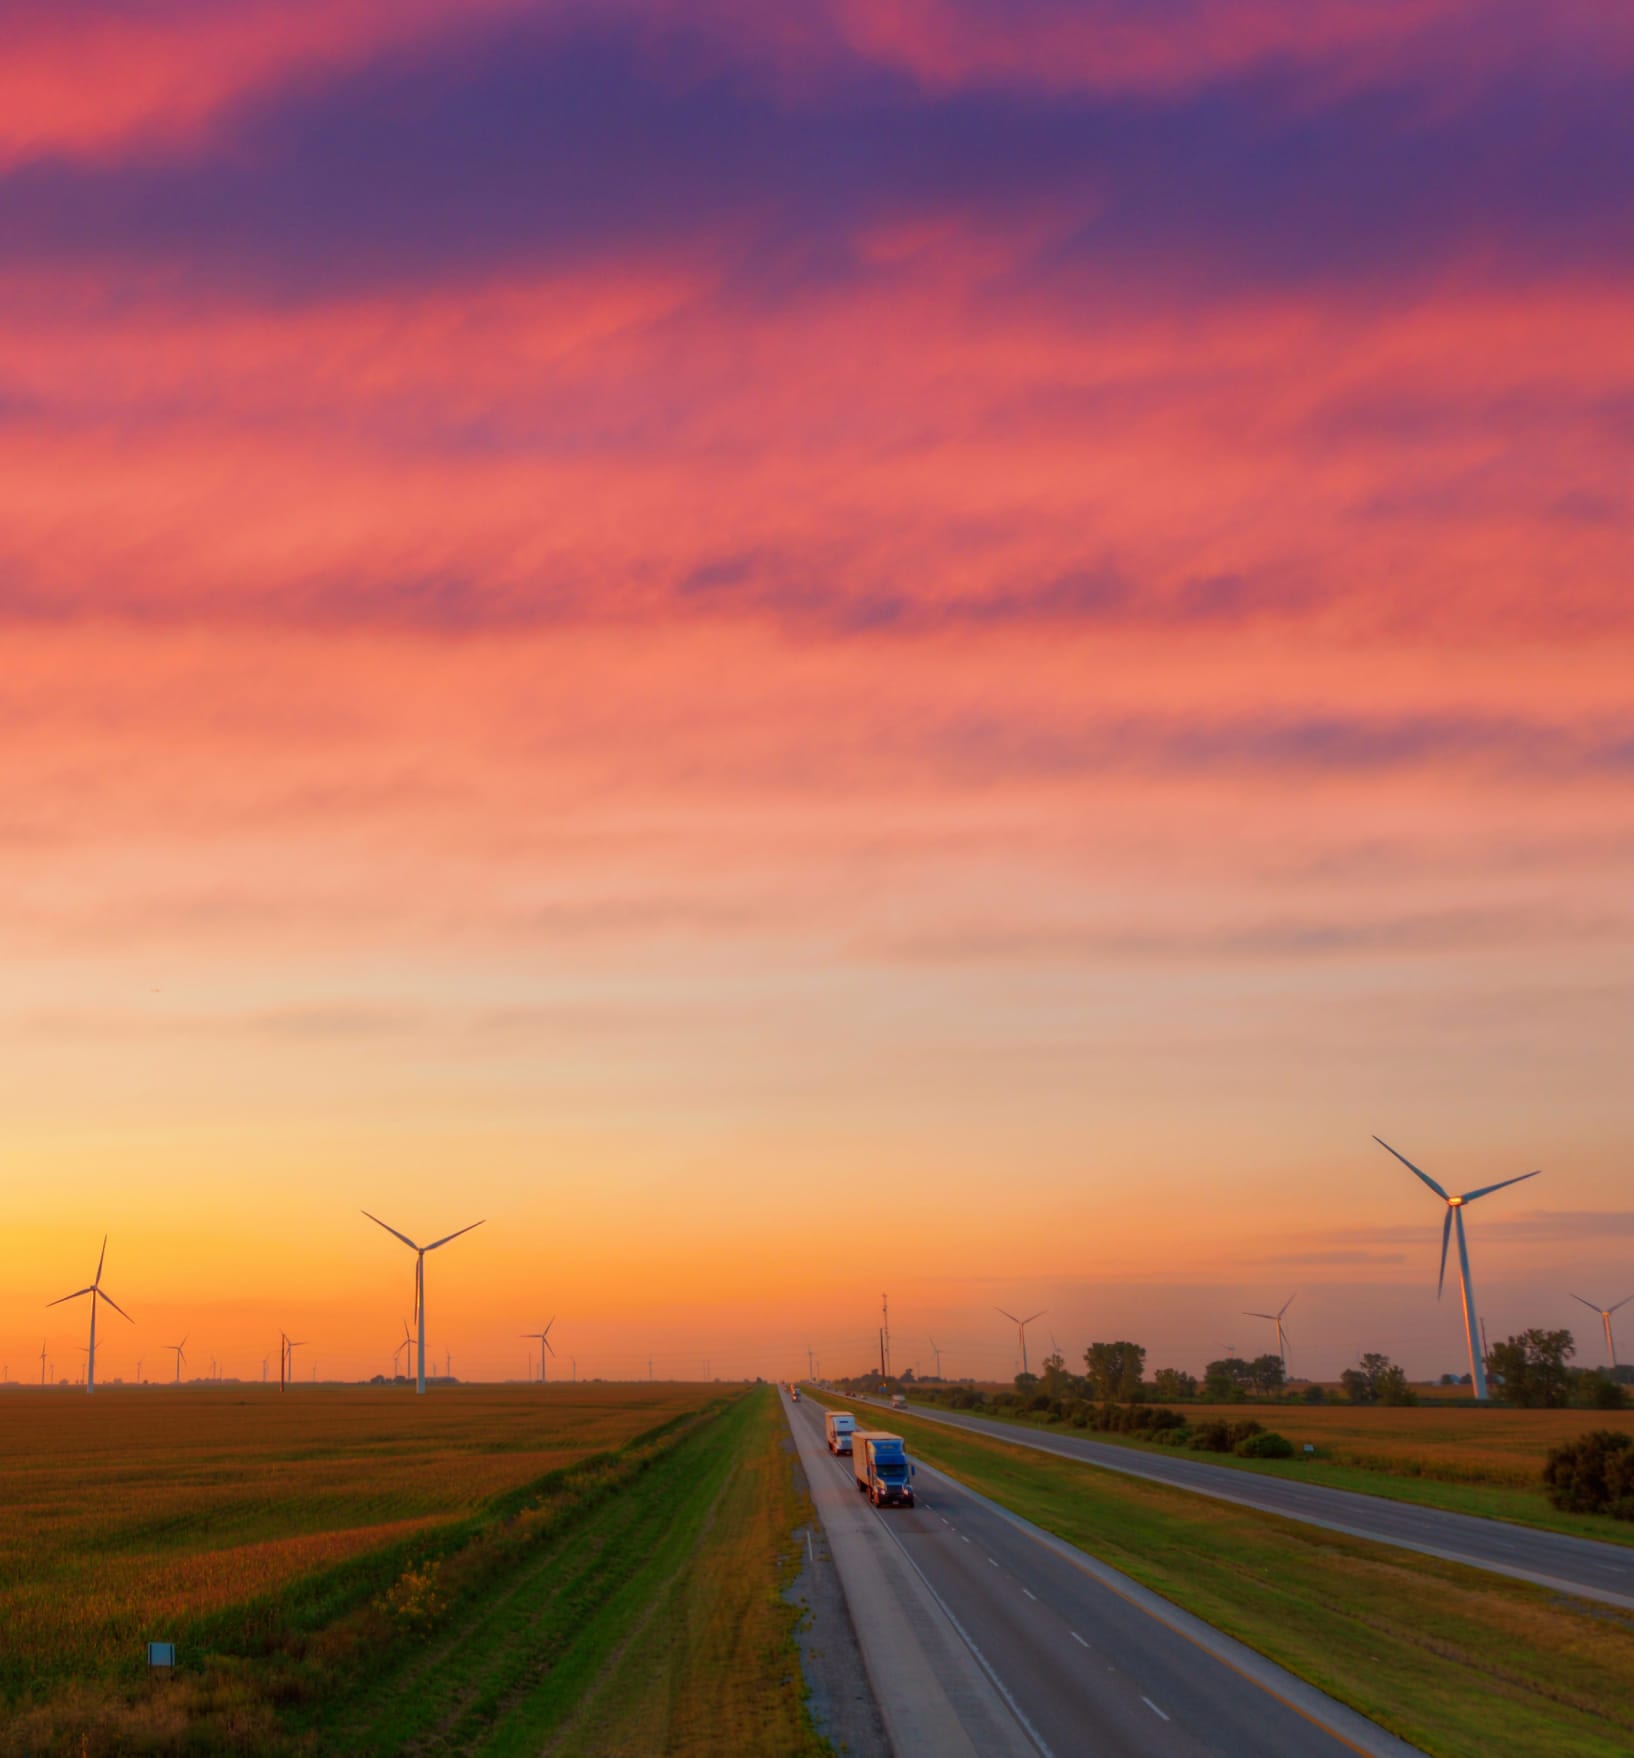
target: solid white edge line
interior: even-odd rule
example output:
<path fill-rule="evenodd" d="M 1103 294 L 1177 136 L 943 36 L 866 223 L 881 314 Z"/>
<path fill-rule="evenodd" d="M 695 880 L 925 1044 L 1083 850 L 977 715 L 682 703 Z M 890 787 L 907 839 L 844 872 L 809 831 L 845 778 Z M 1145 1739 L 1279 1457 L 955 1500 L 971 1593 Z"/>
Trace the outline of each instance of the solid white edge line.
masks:
<path fill-rule="evenodd" d="M 1148 1697 L 1143 1694 L 1140 1699 L 1162 1719 L 1167 1722 L 1171 1720 L 1170 1716 L 1162 1710 Z"/>
<path fill-rule="evenodd" d="M 990 1682 L 1009 1708 L 1020 1726 L 1042 1758 L 1055 1758 L 1052 1750 L 1033 1726 L 1017 1702 L 973 1639 L 932 1584 L 887 1520 L 882 1519 L 880 1523 L 882 1529 L 896 1546 L 903 1560 L 918 1576 L 927 1592 L 960 1637 Z"/>

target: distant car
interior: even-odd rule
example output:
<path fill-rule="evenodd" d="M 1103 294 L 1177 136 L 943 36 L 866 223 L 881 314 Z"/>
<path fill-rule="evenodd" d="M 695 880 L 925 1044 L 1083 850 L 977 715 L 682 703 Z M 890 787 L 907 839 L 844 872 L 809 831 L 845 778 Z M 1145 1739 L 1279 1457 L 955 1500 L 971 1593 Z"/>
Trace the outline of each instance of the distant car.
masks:
<path fill-rule="evenodd" d="M 798 1388 L 791 1387 L 790 1392 L 792 1401 L 798 1402 L 800 1397 Z"/>

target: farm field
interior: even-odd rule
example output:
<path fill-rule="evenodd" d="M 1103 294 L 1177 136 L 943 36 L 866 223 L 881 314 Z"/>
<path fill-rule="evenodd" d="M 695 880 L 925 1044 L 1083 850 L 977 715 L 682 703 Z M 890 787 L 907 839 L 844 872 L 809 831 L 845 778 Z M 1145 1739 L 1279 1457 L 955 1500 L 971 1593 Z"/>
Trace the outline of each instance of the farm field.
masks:
<path fill-rule="evenodd" d="M 1533 1758 L 1541 1752 L 1612 1758 L 1634 1747 L 1634 1617 L 1450 1563 L 1243 1509 L 938 1425 L 896 1411 L 890 1419 L 917 1456 L 1129 1575 L 1439 1758 Z"/>
<path fill-rule="evenodd" d="M 298 1716 L 346 1689 L 358 1645 L 421 1641 L 454 1602 L 486 1593 L 513 1565 L 640 1479 L 658 1480 L 657 1461 L 741 1422 L 756 1399 L 713 1385 L 575 1385 L 524 1388 L 445 1388 L 421 1401 L 399 1388 L 108 1390 L 91 1399 L 58 1390 L 7 1395 L 0 1481 L 0 1690 L 0 1750 L 118 1751 L 158 1733 L 153 1721 L 205 1724 L 229 1747 L 284 1750 L 271 1702 Z M 179 1641 L 182 1674 L 155 1694 L 145 1678 L 142 1643 L 152 1637 Z M 580 1575 L 577 1609 L 592 1608 L 603 1585 L 596 1568 Z"/>
<path fill-rule="evenodd" d="M 1251 1419 L 1286 1436 L 1297 1448 L 1309 1443 L 1319 1449 L 1316 1458 L 1287 1461 L 1247 1460 L 1216 1454 L 1188 1454 L 1228 1468 L 1288 1477 L 1615 1542 L 1634 1545 L 1634 1523 L 1558 1512 L 1549 1504 L 1540 1479 L 1549 1448 L 1592 1429 L 1609 1428 L 1634 1435 L 1634 1411 L 1520 1410 L 1497 1406 L 1402 1407 L 1244 1403 L 1225 1405 L 1174 1404 L 1189 1424 L 1216 1418 L 1232 1421 Z M 1128 1435 L 1094 1432 L 1096 1442 L 1165 1454 L 1171 1450 Z M 972 1413 L 1029 1427 L 1057 1427 L 1041 1418 L 985 1409 Z"/>

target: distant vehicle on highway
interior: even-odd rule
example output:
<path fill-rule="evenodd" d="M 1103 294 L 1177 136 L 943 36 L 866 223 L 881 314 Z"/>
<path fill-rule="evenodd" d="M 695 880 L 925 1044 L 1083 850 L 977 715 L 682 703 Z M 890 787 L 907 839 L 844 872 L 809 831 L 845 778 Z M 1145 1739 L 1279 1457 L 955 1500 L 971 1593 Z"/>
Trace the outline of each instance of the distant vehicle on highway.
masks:
<path fill-rule="evenodd" d="M 905 1407 L 906 1400 L 904 1394 L 896 1393 L 891 1396 L 891 1407 L 894 1409 L 900 1409 Z"/>
<path fill-rule="evenodd" d="M 859 1491 L 866 1493 L 874 1507 L 897 1505 L 912 1508 L 915 1500 L 912 1484 L 914 1468 L 907 1458 L 905 1444 L 901 1437 L 881 1431 L 858 1430 L 852 1434 L 853 1471 Z"/>
<path fill-rule="evenodd" d="M 836 1455 L 852 1454 L 852 1438 L 856 1420 L 850 1412 L 830 1410 L 825 1414 L 825 1433 L 830 1452 Z"/>
<path fill-rule="evenodd" d="M 799 1402 L 800 1395 L 797 1387 L 791 1385 L 790 1390 L 791 1401 Z"/>

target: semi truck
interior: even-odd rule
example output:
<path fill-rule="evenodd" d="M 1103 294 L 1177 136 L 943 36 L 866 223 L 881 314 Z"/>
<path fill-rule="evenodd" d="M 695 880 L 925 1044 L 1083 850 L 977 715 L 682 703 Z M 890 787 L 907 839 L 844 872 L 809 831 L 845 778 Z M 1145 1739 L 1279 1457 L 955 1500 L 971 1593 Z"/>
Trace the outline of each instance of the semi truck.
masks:
<path fill-rule="evenodd" d="M 884 1432 L 855 1429 L 852 1435 L 853 1470 L 858 1490 L 866 1494 L 875 1507 L 897 1505 L 912 1508 L 915 1500 L 912 1482 L 914 1468 L 908 1460 L 904 1442 L 900 1436 Z"/>
<path fill-rule="evenodd" d="M 829 1450 L 836 1455 L 852 1453 L 852 1436 L 855 1426 L 855 1419 L 850 1412 L 830 1410 L 825 1414 L 825 1431 Z"/>

